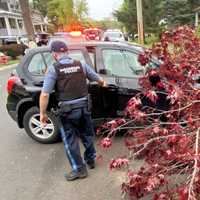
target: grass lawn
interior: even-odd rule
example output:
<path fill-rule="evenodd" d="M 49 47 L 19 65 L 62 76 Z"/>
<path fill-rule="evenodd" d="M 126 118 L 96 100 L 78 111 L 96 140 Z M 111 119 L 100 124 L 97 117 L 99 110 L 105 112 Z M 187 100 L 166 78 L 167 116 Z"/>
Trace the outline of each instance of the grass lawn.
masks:
<path fill-rule="evenodd" d="M 154 43 L 160 40 L 154 35 L 153 35 L 149 37 L 147 37 L 145 38 L 145 42 L 144 47 L 149 48 L 151 48 Z M 138 43 L 138 39 L 136 39 L 131 42 L 135 43 Z"/>
<path fill-rule="evenodd" d="M 0 68 L 8 66 L 14 64 L 18 64 L 19 63 L 19 59 L 15 59 L 17 60 L 11 60 L 6 64 L 0 64 Z"/>

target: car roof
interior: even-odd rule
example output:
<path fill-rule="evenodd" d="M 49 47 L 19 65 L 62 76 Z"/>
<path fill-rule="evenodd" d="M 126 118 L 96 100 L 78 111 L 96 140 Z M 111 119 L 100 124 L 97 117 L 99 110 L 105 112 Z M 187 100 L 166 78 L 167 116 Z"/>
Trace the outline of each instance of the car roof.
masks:
<path fill-rule="evenodd" d="M 87 46 L 88 47 L 106 47 L 118 47 L 133 49 L 137 51 L 142 52 L 144 51 L 144 47 L 137 44 L 134 44 L 126 42 L 116 42 L 94 41 L 90 41 L 88 42 L 72 43 L 71 42 L 68 46 L 69 50 L 71 48 L 82 48 Z M 29 52 L 33 52 L 31 53 L 37 52 L 50 51 L 50 47 L 48 46 L 43 46 L 41 47 L 37 47 L 32 49 L 31 48 Z"/>

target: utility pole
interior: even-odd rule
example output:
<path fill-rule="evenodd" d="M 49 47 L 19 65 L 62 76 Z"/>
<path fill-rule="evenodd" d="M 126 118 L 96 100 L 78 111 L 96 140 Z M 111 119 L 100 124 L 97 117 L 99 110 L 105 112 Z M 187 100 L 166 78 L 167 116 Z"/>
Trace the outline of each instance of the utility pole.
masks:
<path fill-rule="evenodd" d="M 137 19 L 138 35 L 138 41 L 140 44 L 144 44 L 144 35 L 143 20 L 142 5 L 142 0 L 136 0 L 137 14 Z"/>

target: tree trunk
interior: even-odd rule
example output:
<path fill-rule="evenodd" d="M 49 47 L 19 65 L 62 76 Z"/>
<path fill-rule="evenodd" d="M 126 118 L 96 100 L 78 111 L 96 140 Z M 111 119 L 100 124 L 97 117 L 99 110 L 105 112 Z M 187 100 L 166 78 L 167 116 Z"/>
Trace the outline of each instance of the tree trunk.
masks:
<path fill-rule="evenodd" d="M 19 0 L 22 13 L 22 15 L 25 27 L 29 40 L 35 40 L 34 34 L 34 30 L 32 22 L 32 19 L 30 11 L 29 4 L 28 0 Z"/>

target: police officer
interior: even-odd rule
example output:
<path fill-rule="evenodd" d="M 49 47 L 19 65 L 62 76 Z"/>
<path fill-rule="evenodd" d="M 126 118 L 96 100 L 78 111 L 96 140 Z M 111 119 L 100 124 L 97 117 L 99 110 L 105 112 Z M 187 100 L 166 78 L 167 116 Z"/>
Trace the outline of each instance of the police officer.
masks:
<path fill-rule="evenodd" d="M 104 86 L 106 85 L 105 81 L 89 66 L 79 61 L 74 60 L 68 56 L 68 47 L 64 42 L 60 41 L 54 41 L 51 45 L 52 54 L 56 61 L 54 65 L 49 67 L 47 72 L 45 76 L 43 87 L 40 97 L 40 120 L 43 125 L 45 125 L 48 118 L 46 112 L 49 100 L 49 95 L 54 88 L 60 105 L 62 105 L 64 113 L 60 116 L 60 120 L 62 125 L 60 130 L 66 153 L 72 168 L 72 170 L 70 173 L 66 173 L 65 176 L 68 181 L 72 181 L 79 178 L 84 178 L 88 176 L 86 165 L 87 164 L 89 168 L 95 168 L 95 155 L 96 153 L 93 141 L 94 137 L 94 131 L 91 118 L 91 114 L 88 108 L 88 98 L 87 100 L 88 92 L 86 78 L 87 78 L 91 81 L 96 81 L 99 85 Z M 85 148 L 84 156 L 84 160 L 82 159 L 80 151 L 79 142 L 79 136 Z"/>

